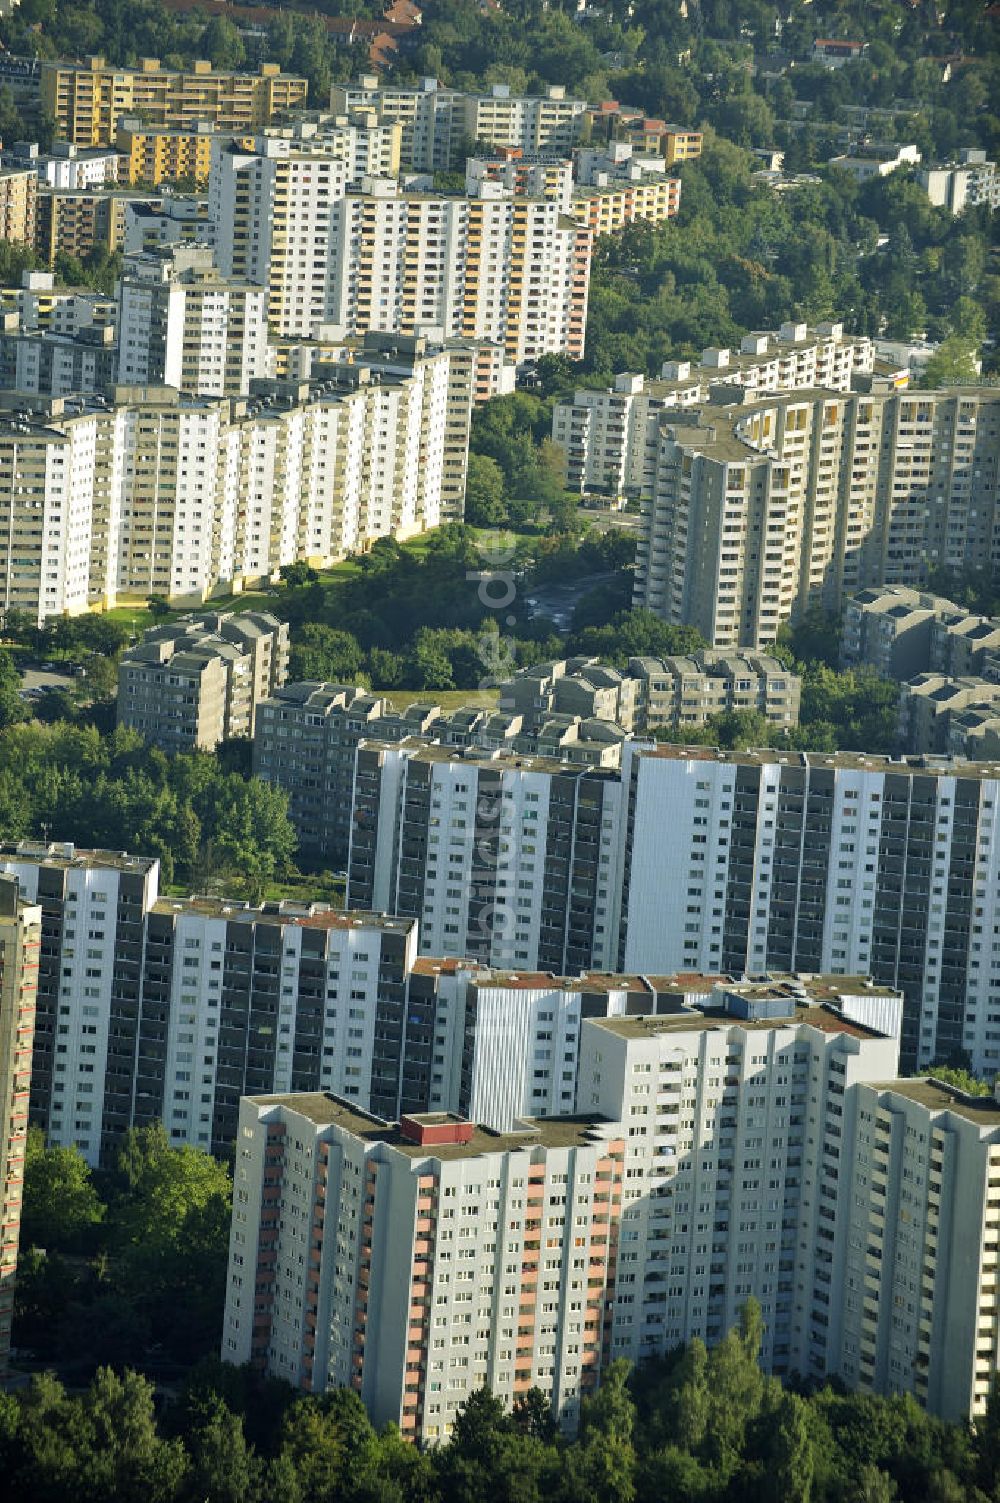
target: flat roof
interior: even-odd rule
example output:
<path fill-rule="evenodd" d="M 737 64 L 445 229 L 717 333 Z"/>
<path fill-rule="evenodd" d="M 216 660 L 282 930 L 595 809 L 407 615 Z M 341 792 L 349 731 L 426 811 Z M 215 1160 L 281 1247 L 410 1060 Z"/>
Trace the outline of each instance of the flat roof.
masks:
<path fill-rule="evenodd" d="M 478 1125 L 467 1142 L 421 1145 L 405 1137 L 397 1124 L 388 1123 L 326 1092 L 256 1096 L 250 1099 L 258 1108 L 279 1107 L 299 1114 L 317 1126 L 337 1125 L 368 1144 L 380 1142 L 412 1158 L 454 1160 L 542 1147 L 565 1148 L 600 1142 L 603 1136 L 601 1129 L 610 1124 L 608 1119 L 596 1114 L 546 1118 L 525 1118 L 523 1131 L 500 1133 Z"/>
<path fill-rule="evenodd" d="M 845 1018 L 829 1006 L 796 1006 L 794 1013 L 782 1017 L 754 1020 L 744 1019 L 722 1010 L 691 1011 L 674 1014 L 592 1019 L 595 1025 L 625 1039 L 653 1038 L 663 1034 L 738 1028 L 749 1031 L 765 1031 L 791 1027 L 809 1026 L 823 1032 L 844 1034 L 858 1038 L 883 1038 L 882 1034 Z"/>
<path fill-rule="evenodd" d="M 69 843 L 51 843 L 47 845 L 39 842 L 0 842 L 0 859 L 68 869 L 90 867 L 131 872 L 147 872 L 158 864 L 158 858 L 100 849 L 80 849 Z"/>
<path fill-rule="evenodd" d="M 643 743 L 637 745 L 637 755 L 642 758 L 723 763 L 734 765 L 777 765 L 802 768 L 814 768 L 944 777 L 1000 778 L 1000 762 L 967 760 L 957 757 L 922 755 L 898 757 L 847 751 L 832 753 L 800 752 L 765 748 L 733 751 L 703 746 L 687 746 L 669 743 Z"/>
<path fill-rule="evenodd" d="M 917 1077 L 874 1084 L 871 1088 L 878 1091 L 888 1091 L 918 1103 L 934 1111 L 950 1111 L 984 1128 L 991 1129 L 1000 1128 L 1000 1102 L 991 1094 L 980 1097 L 969 1096 L 950 1086 L 937 1082 L 931 1077 Z"/>
<path fill-rule="evenodd" d="M 319 904 L 305 904 L 289 900 L 256 908 L 235 901 L 209 896 L 195 895 L 183 898 L 160 897 L 152 906 L 152 912 L 162 914 L 179 914 L 190 913 L 209 918 L 223 918 L 233 921 L 293 925 L 306 928 L 327 929 L 373 928 L 385 931 L 406 934 L 414 927 L 416 920 L 354 910 L 342 911 Z"/>

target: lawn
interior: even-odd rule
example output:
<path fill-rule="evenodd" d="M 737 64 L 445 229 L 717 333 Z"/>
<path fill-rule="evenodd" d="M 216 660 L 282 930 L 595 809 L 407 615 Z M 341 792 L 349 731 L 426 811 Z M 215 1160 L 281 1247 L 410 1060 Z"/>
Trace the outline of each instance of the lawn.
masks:
<path fill-rule="evenodd" d="M 388 700 L 396 710 L 404 709 L 415 702 L 436 704 L 446 711 L 462 707 L 474 706 L 489 709 L 496 709 L 499 699 L 499 690 L 495 688 L 488 689 L 422 690 L 410 689 L 382 690 L 375 688 L 372 692 Z"/>

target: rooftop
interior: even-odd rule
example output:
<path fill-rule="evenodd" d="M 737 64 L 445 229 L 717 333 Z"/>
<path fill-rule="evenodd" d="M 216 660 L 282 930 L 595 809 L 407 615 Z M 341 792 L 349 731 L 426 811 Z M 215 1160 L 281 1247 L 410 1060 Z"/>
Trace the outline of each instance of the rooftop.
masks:
<path fill-rule="evenodd" d="M 373 928 L 388 932 L 406 934 L 414 927 L 415 920 L 353 910 L 346 912 L 330 908 L 324 904 L 285 900 L 256 907 L 206 894 L 182 898 L 160 898 L 153 906 L 153 912 L 163 914 L 194 914 L 209 918 L 227 919 L 234 922 L 297 925 L 304 928 L 331 929 Z"/>
<path fill-rule="evenodd" d="M 406 1137 L 398 1124 L 390 1124 L 328 1093 L 316 1092 L 253 1097 L 253 1105 L 262 1110 L 274 1107 L 297 1113 L 318 1127 L 338 1126 L 366 1143 L 382 1143 L 412 1158 L 449 1161 L 537 1148 L 569 1148 L 606 1141 L 604 1129 L 608 1120 L 596 1114 L 523 1120 L 523 1130 L 502 1134 L 477 1125 L 466 1142 L 448 1142 L 425 1146 Z"/>
<path fill-rule="evenodd" d="M 17 842 L 0 842 L 0 860 L 25 862 L 66 869 L 96 867 L 128 872 L 147 872 L 158 865 L 158 858 L 106 850 L 76 848 L 72 842 L 53 842 L 47 843 L 25 840 Z"/>
<path fill-rule="evenodd" d="M 782 1028 L 808 1026 L 829 1034 L 842 1034 L 861 1039 L 882 1038 L 881 1034 L 862 1025 L 846 1019 L 830 1005 L 800 1006 L 789 1016 L 751 1020 L 740 1018 L 722 1010 L 691 1011 L 666 1015 L 599 1018 L 592 1020 L 594 1025 L 625 1039 L 655 1038 L 667 1034 L 738 1028 L 747 1031 L 766 1031 Z"/>
<path fill-rule="evenodd" d="M 923 755 L 898 757 L 842 751 L 834 753 L 796 752 L 761 749 L 732 752 L 715 748 L 661 743 L 655 745 L 643 743 L 637 749 L 638 755 L 649 758 L 696 762 L 714 762 L 761 766 L 781 765 L 790 767 L 898 774 L 903 776 L 962 777 L 985 779 L 1000 779 L 1000 762 L 978 762 L 954 757 Z"/>
<path fill-rule="evenodd" d="M 970 1096 L 929 1076 L 909 1079 L 895 1080 L 873 1085 L 872 1089 L 890 1091 L 934 1111 L 950 1111 L 987 1130 L 1000 1129 L 1000 1102 L 992 1095 Z"/>

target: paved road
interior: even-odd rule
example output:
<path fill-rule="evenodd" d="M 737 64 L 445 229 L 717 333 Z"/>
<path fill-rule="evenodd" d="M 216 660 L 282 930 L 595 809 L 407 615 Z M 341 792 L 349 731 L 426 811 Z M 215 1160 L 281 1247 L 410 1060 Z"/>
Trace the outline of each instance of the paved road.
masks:
<path fill-rule="evenodd" d="M 578 601 L 592 590 L 612 580 L 615 576 L 610 572 L 601 572 L 588 575 L 565 584 L 539 583 L 532 588 L 526 601 L 531 617 L 547 616 L 560 631 L 566 631 L 571 624 L 573 612 Z"/>
<path fill-rule="evenodd" d="M 618 529 L 630 531 L 639 531 L 643 522 L 639 513 L 617 511 L 605 508 L 597 509 L 585 508 L 582 513 L 592 524 L 596 529 L 603 532 Z"/>
<path fill-rule="evenodd" d="M 71 675 L 41 670 L 29 669 L 22 672 L 22 693 L 29 690 L 36 689 L 66 688 L 72 686 L 76 681 Z"/>

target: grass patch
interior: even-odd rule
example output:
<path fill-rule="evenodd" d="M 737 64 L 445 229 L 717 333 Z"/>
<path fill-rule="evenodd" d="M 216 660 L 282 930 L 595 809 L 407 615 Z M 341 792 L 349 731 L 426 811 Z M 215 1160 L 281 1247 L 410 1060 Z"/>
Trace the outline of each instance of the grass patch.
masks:
<path fill-rule="evenodd" d="M 499 688 L 481 689 L 431 690 L 403 689 L 381 690 L 375 687 L 371 692 L 387 699 L 397 711 L 415 702 L 439 704 L 444 711 L 469 706 L 476 706 L 488 709 L 495 709 L 499 701 Z"/>
<path fill-rule="evenodd" d="M 343 878 L 336 877 L 330 870 L 316 873 L 293 873 L 280 880 L 268 883 L 265 889 L 265 902 L 293 901 L 326 903 L 337 909 L 344 909 L 345 885 Z M 235 904 L 244 902 L 240 878 L 236 876 L 220 877 L 208 882 L 209 895 Z M 173 882 L 160 884 L 161 897 L 183 899 L 192 895 L 189 885 Z"/>

